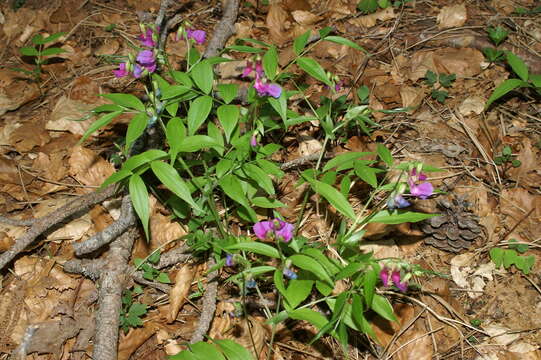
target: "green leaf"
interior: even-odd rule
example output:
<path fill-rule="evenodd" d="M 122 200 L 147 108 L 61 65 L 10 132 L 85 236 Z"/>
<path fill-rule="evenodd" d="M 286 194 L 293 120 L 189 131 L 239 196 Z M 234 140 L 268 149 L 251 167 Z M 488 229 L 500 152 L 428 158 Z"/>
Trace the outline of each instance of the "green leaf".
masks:
<path fill-rule="evenodd" d="M 177 117 L 174 117 L 168 121 L 166 128 L 166 135 L 167 141 L 169 145 L 169 149 L 171 164 L 173 164 L 179 152 L 180 143 L 183 141 L 186 136 L 186 130 L 184 125 L 181 119 Z"/>
<path fill-rule="evenodd" d="M 519 79 L 508 79 L 501 83 L 494 91 L 488 100 L 485 106 L 485 110 L 495 101 L 515 89 L 521 87 L 528 87 L 531 85 L 526 82 Z"/>
<path fill-rule="evenodd" d="M 375 288 L 379 274 L 376 268 L 373 267 L 367 271 L 364 276 L 363 283 L 363 292 L 368 308 L 372 305 L 373 298 L 375 293 Z"/>
<path fill-rule="evenodd" d="M 355 166 L 355 174 L 361 178 L 364 181 L 370 185 L 374 188 L 377 188 L 377 180 L 376 173 L 379 172 L 379 169 L 374 168 L 367 166 L 364 165 L 360 163 L 356 163 Z"/>
<path fill-rule="evenodd" d="M 339 44 L 348 46 L 354 49 L 365 52 L 367 51 L 364 49 L 356 43 L 346 38 L 344 38 L 340 36 L 328 36 L 324 38 L 324 40 L 332 42 Z"/>
<path fill-rule="evenodd" d="M 161 257 L 161 253 L 159 249 L 156 251 L 152 252 L 152 253 L 147 259 L 148 262 L 152 264 L 157 264 L 159 261 Z"/>
<path fill-rule="evenodd" d="M 337 274 L 335 275 L 335 279 L 338 280 L 344 279 L 350 277 L 355 274 L 359 272 L 359 270 L 363 268 L 366 265 L 359 263 L 350 263 L 345 267 Z"/>
<path fill-rule="evenodd" d="M 130 149 L 131 145 L 142 135 L 146 128 L 148 120 L 148 115 L 142 111 L 132 118 L 128 126 L 126 137 L 126 149 Z"/>
<path fill-rule="evenodd" d="M 375 214 L 368 222 L 369 223 L 395 224 L 399 224 L 407 222 L 417 222 L 436 216 L 440 216 L 437 214 L 427 214 L 408 211 L 400 210 L 391 211 L 387 210 L 382 210 Z"/>
<path fill-rule="evenodd" d="M 382 144 L 378 143 L 377 146 L 377 151 L 378 155 L 386 164 L 389 167 L 393 165 L 393 159 L 392 155 L 390 151 L 387 147 Z"/>
<path fill-rule="evenodd" d="M 340 268 L 335 264 L 325 255 L 323 253 L 321 250 L 314 248 L 307 247 L 301 252 L 304 254 L 310 256 L 320 263 L 320 265 L 326 269 L 329 273 L 329 274 L 334 275 L 340 271 Z"/>
<path fill-rule="evenodd" d="M 48 56 L 57 55 L 62 53 L 66 53 L 67 51 L 61 48 L 53 47 L 52 48 L 48 48 L 42 51 L 41 55 L 44 56 Z"/>
<path fill-rule="evenodd" d="M 218 142 L 214 138 L 204 135 L 192 135 L 194 136 L 189 136 L 183 139 L 178 145 L 178 151 L 183 152 L 195 152 L 205 148 L 216 148 L 218 152 L 218 150 L 224 146 Z"/>
<path fill-rule="evenodd" d="M 188 117 L 187 115 L 188 123 L 188 135 L 194 135 L 207 118 L 212 108 L 213 101 L 212 97 L 208 96 L 202 96 L 197 98 L 192 102 L 188 111 Z"/>
<path fill-rule="evenodd" d="M 169 356 L 168 357 L 169 360 L 197 360 L 197 359 L 194 355 L 194 354 L 187 350 L 183 350 L 177 354 Z"/>
<path fill-rule="evenodd" d="M 291 307 L 291 308 L 295 308 L 301 303 L 310 295 L 314 282 L 313 280 L 304 280 L 296 279 L 294 280 L 290 280 L 288 287 L 285 294 L 286 299 Z"/>
<path fill-rule="evenodd" d="M 189 87 L 182 85 L 173 85 L 162 91 L 161 99 L 164 100 L 170 99 L 184 94 L 191 90 Z"/>
<path fill-rule="evenodd" d="M 262 169 L 255 165 L 250 163 L 247 163 L 242 166 L 242 169 L 245 173 L 247 177 L 253 180 L 266 192 L 270 195 L 275 195 L 275 190 L 271 179 L 266 172 L 262 170 Z"/>
<path fill-rule="evenodd" d="M 263 52 L 264 50 L 259 48 L 255 48 L 250 46 L 244 45 L 233 45 L 228 47 L 224 50 L 241 52 L 250 53 L 254 53 L 254 54 Z"/>
<path fill-rule="evenodd" d="M 41 44 L 44 44 L 54 42 L 64 35 L 66 35 L 66 32 L 57 32 L 59 33 L 55 33 L 43 39 Z"/>
<path fill-rule="evenodd" d="M 530 272 L 535 262 L 535 257 L 532 255 L 528 256 L 519 256 L 516 261 L 515 266 L 520 270 L 527 276 Z"/>
<path fill-rule="evenodd" d="M 321 280 L 333 285 L 333 282 L 326 270 L 315 260 L 308 256 L 299 254 L 295 254 L 288 258 L 294 265 L 304 270 L 310 271 L 312 273 Z"/>
<path fill-rule="evenodd" d="M 146 314 L 147 312 L 147 306 L 146 304 L 138 303 L 133 303 L 130 307 L 128 313 L 133 316 L 141 316 Z"/>
<path fill-rule="evenodd" d="M 161 150 L 155 149 L 151 149 L 139 154 L 131 157 L 123 164 L 122 170 L 132 171 L 143 165 L 155 160 L 165 158 L 167 157 L 167 153 Z"/>
<path fill-rule="evenodd" d="M 287 122 L 287 100 L 285 92 L 283 90 L 279 98 L 277 99 L 273 97 L 268 97 L 268 101 L 274 109 L 280 116 L 285 125 Z"/>
<path fill-rule="evenodd" d="M 223 340 L 213 340 L 221 349 L 228 360 L 254 360 L 252 354 L 245 348 L 239 344 L 231 340 L 225 339 Z M 210 358 L 205 360 L 211 360 Z"/>
<path fill-rule="evenodd" d="M 430 70 L 427 70 L 425 74 L 426 82 L 429 86 L 433 86 L 437 81 L 438 79 L 438 75 Z"/>
<path fill-rule="evenodd" d="M 42 45 L 44 44 L 43 40 L 44 40 L 43 36 L 40 34 L 35 34 L 37 35 L 33 36 L 31 40 L 33 44 L 38 45 Z"/>
<path fill-rule="evenodd" d="M 503 264 L 505 269 L 508 269 L 510 266 L 514 264 L 518 256 L 517 252 L 514 250 L 507 249 L 503 251 Z"/>
<path fill-rule="evenodd" d="M 319 329 L 323 328 L 328 321 L 325 316 L 320 313 L 310 309 L 306 308 L 303 308 L 288 312 L 289 317 L 296 320 L 303 320 L 308 322 L 315 326 Z"/>
<path fill-rule="evenodd" d="M 192 78 L 197 86 L 206 94 L 210 94 L 212 88 L 214 77 L 214 73 L 212 67 L 206 59 L 196 64 L 191 70 L 191 74 Z"/>
<path fill-rule="evenodd" d="M 151 164 L 152 171 L 164 185 L 176 195 L 183 200 L 192 206 L 198 212 L 202 212 L 202 210 L 199 206 L 193 199 L 190 191 L 187 185 L 181 178 L 175 168 L 168 164 L 160 161 L 153 161 Z"/>
<path fill-rule="evenodd" d="M 263 243 L 257 242 L 243 242 L 235 244 L 226 247 L 227 250 L 243 250 L 252 252 L 258 254 L 263 255 L 274 258 L 280 258 L 280 255 L 277 249 L 269 245 Z"/>
<path fill-rule="evenodd" d="M 444 75 L 446 74 L 439 74 L 439 81 L 440 85 L 446 88 L 447 88 L 451 87 L 452 83 L 456 80 L 456 74 L 452 73 L 454 74 Z"/>
<path fill-rule="evenodd" d="M 363 305 L 361 298 L 358 294 L 353 294 L 352 301 L 352 319 L 356 325 L 358 329 L 357 329 L 370 336 L 374 339 L 376 339 L 376 336 L 370 324 L 364 316 L 364 312 Z"/>
<path fill-rule="evenodd" d="M 78 144 L 80 144 L 86 140 L 91 134 L 100 128 L 105 126 L 109 124 L 113 119 L 122 113 L 122 111 L 116 111 L 111 113 L 104 115 L 90 125 L 90 126 L 86 131 L 83 136 L 79 141 Z"/>
<path fill-rule="evenodd" d="M 171 282 L 171 281 L 167 273 L 162 272 L 161 271 L 156 279 L 158 282 L 166 284 L 170 284 Z"/>
<path fill-rule="evenodd" d="M 222 105 L 218 107 L 217 112 L 218 119 L 223 128 L 226 137 L 226 141 L 229 143 L 231 137 L 237 125 L 239 119 L 240 113 L 239 107 L 235 105 Z"/>
<path fill-rule="evenodd" d="M 219 184 L 222 189 L 226 194 L 228 196 L 235 201 L 243 206 L 247 208 L 249 207 L 249 203 L 241 184 L 239 180 L 236 176 L 232 174 L 228 174 L 219 180 Z"/>
<path fill-rule="evenodd" d="M 366 14 L 370 14 L 375 12 L 378 8 L 377 0 L 362 0 L 358 3 L 357 7 L 360 11 Z"/>
<path fill-rule="evenodd" d="M 271 46 L 268 51 L 264 55 L 262 60 L 263 66 L 264 71 L 267 78 L 272 81 L 276 77 L 277 73 L 278 65 L 278 56 L 277 51 L 275 46 Z"/>
<path fill-rule="evenodd" d="M 142 223 L 147 240 L 150 240 L 148 227 L 149 225 L 149 218 L 150 214 L 149 199 L 148 192 L 145 183 L 139 175 L 133 174 L 129 180 L 129 191 L 132 203 L 135 211 Z"/>
<path fill-rule="evenodd" d="M 197 360 L 225 360 L 224 356 L 218 351 L 217 347 L 208 343 L 200 341 L 194 344 L 190 345 L 191 350 Z"/>
<path fill-rule="evenodd" d="M 344 166 L 346 168 L 353 167 L 353 163 L 360 158 L 372 154 L 371 152 L 345 152 L 347 153 L 340 154 L 334 157 L 329 161 L 327 163 L 323 168 L 323 172 L 326 172 L 333 168 L 340 166 Z"/>
<path fill-rule="evenodd" d="M 295 54 L 298 56 L 301 54 L 305 47 L 307 43 L 311 33 L 310 29 L 303 34 L 295 38 L 293 46 Z"/>
<path fill-rule="evenodd" d="M 175 70 L 174 69 L 171 73 L 175 81 L 184 85 L 189 88 L 193 88 L 193 83 L 190 77 L 187 73 Z"/>
<path fill-rule="evenodd" d="M 305 57 L 299 57 L 296 61 L 297 65 L 311 76 L 320 81 L 326 84 L 327 86 L 332 87 L 333 85 L 327 75 L 325 71 L 317 61 L 311 58 Z"/>
<path fill-rule="evenodd" d="M 110 100 L 114 103 L 120 106 L 140 111 L 145 111 L 145 107 L 143 103 L 135 96 L 130 94 L 116 93 L 111 94 L 102 94 L 102 96 Z"/>
<path fill-rule="evenodd" d="M 322 196 L 333 206 L 342 214 L 354 220 L 356 217 L 353 209 L 350 204 L 340 191 L 329 185 L 317 180 L 312 180 L 310 182 L 314 191 Z"/>
<path fill-rule="evenodd" d="M 217 87 L 220 96 L 226 104 L 229 104 L 232 100 L 236 98 L 238 93 L 238 85 L 236 84 L 219 84 Z"/>
<path fill-rule="evenodd" d="M 218 145 L 216 145 L 212 147 L 214 149 L 218 152 L 220 156 L 223 156 L 224 148 L 224 141 L 222 131 L 216 126 L 214 122 L 209 122 L 207 126 L 208 136 L 214 140 L 214 142 Z"/>
<path fill-rule="evenodd" d="M 257 207 L 266 208 L 277 208 L 283 207 L 287 206 L 283 203 L 275 199 L 269 199 L 265 197 L 255 197 L 251 199 L 253 205 Z"/>
<path fill-rule="evenodd" d="M 275 285 L 276 288 L 281 294 L 285 296 L 286 294 L 286 290 L 284 282 L 283 275 L 282 271 L 280 269 L 276 269 L 274 273 L 273 278 Z"/>
<path fill-rule="evenodd" d="M 111 184 L 118 182 L 132 175 L 132 172 L 128 170 L 122 169 L 117 172 L 116 172 L 111 175 L 100 185 L 100 189 L 102 189 L 106 187 Z"/>
<path fill-rule="evenodd" d="M 513 70 L 519 77 L 521 79 L 524 81 L 528 81 L 529 76 L 528 72 L 528 68 L 527 66 L 521 58 L 510 51 L 509 50 L 506 54 L 507 61 Z"/>
<path fill-rule="evenodd" d="M 390 321 L 399 321 L 394 314 L 392 306 L 386 298 L 375 293 L 372 303 L 371 307 L 377 314 Z"/>

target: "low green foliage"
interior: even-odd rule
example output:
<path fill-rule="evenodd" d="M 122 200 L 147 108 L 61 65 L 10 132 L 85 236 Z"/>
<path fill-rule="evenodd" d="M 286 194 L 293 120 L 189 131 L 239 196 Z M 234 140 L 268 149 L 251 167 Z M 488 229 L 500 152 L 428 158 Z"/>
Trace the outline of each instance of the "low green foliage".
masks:
<path fill-rule="evenodd" d="M 134 302 L 134 296 L 141 294 L 143 291 L 139 286 L 135 286 L 133 290 L 125 290 L 121 298 L 122 304 L 120 319 L 120 326 L 126 335 L 130 328 L 139 327 L 143 325 L 142 317 L 147 313 L 147 305 L 138 302 Z"/>
<path fill-rule="evenodd" d="M 167 274 L 167 273 L 162 272 L 152 266 L 158 264 L 161 256 L 159 249 L 153 252 L 150 256 L 145 259 L 135 258 L 134 261 L 135 268 L 143 271 L 143 277 L 150 281 L 157 281 L 163 283 L 170 284 L 171 282 Z M 148 200 L 148 195 L 146 199 Z"/>
<path fill-rule="evenodd" d="M 387 0 L 361 0 L 357 5 L 357 9 L 361 12 L 365 14 L 370 14 L 375 12 L 379 9 L 385 9 L 391 6 L 396 7 L 401 7 L 402 5 L 412 1 L 412 0 L 395 1 Z"/>
<path fill-rule="evenodd" d="M 439 102 L 443 104 L 448 96 L 448 92 L 440 89 L 445 88 L 451 88 L 452 84 L 456 79 L 456 74 L 437 74 L 429 70 L 428 69 L 425 75 L 425 79 L 426 84 L 432 87 L 431 93 L 431 97 Z"/>
<path fill-rule="evenodd" d="M 524 253 L 529 250 L 529 246 L 526 244 L 518 244 L 516 240 L 511 240 L 508 245 L 509 249 L 496 248 L 492 248 L 489 253 L 491 259 L 494 263 L 497 269 L 503 265 L 506 270 L 513 265 L 524 274 L 528 275 L 530 272 L 535 262 L 535 257 L 532 255 L 527 256 L 523 255 L 518 255 Z"/>
<path fill-rule="evenodd" d="M 182 351 L 175 355 L 167 357 L 171 360 L 194 360 L 198 359 L 213 360 L 253 360 L 254 358 L 251 353 L 242 346 L 231 340 L 213 340 L 212 344 L 205 342 L 200 342 L 188 345 L 189 349 Z"/>
<path fill-rule="evenodd" d="M 508 36 L 509 32 L 504 28 L 500 26 L 496 26 L 498 27 L 488 27 L 487 30 L 488 35 L 490 40 L 497 46 L 505 40 Z"/>
<path fill-rule="evenodd" d="M 510 146 L 506 145 L 503 149 L 501 155 L 494 157 L 494 161 L 496 165 L 503 165 L 508 163 L 512 165 L 514 167 L 519 167 L 521 164 L 520 160 L 512 158 L 516 157 L 512 154 L 512 150 Z"/>

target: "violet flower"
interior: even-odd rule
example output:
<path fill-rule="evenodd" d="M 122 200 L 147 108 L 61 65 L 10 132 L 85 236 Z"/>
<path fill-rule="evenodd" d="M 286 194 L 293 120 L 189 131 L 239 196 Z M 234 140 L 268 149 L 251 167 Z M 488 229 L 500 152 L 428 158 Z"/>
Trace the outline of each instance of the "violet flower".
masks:
<path fill-rule="evenodd" d="M 261 78 L 265 77 L 265 73 L 262 65 L 262 61 L 258 59 L 255 64 L 255 67 L 256 77 L 261 77 Z"/>
<path fill-rule="evenodd" d="M 134 64 L 133 69 L 133 76 L 136 78 L 140 78 L 143 72 L 143 68 L 139 65 L 138 64 Z"/>
<path fill-rule="evenodd" d="M 115 77 L 120 78 L 128 75 L 129 73 L 127 69 L 127 65 L 125 62 L 119 64 L 119 68 L 117 70 L 113 70 Z"/>
<path fill-rule="evenodd" d="M 152 48 L 155 47 L 156 44 L 154 40 L 153 39 L 153 31 L 151 28 L 147 28 L 145 34 L 142 34 L 137 37 L 137 39 L 141 41 L 142 45 Z"/>
<path fill-rule="evenodd" d="M 406 199 L 405 200 L 401 194 L 391 194 L 391 195 L 387 201 L 387 206 L 389 210 L 393 210 L 399 208 L 404 208 L 409 206 L 411 205 Z"/>
<path fill-rule="evenodd" d="M 156 69 L 156 60 L 153 51 L 149 50 L 144 50 L 140 52 L 139 53 L 136 58 L 137 62 L 151 73 L 153 73 Z"/>
<path fill-rule="evenodd" d="M 395 286 L 402 292 L 406 292 L 408 287 L 408 285 L 406 281 L 402 282 L 401 279 L 401 274 L 399 270 L 394 270 L 391 275 L 391 279 L 394 285 Z"/>
<path fill-rule="evenodd" d="M 401 274 L 400 270 L 388 268 L 387 266 L 384 266 L 379 275 L 384 287 L 387 287 L 393 285 L 397 288 L 402 292 L 406 292 L 408 287 L 407 281 L 402 281 Z"/>
<path fill-rule="evenodd" d="M 202 30 L 198 30 L 186 29 L 186 34 L 188 39 L 192 39 L 199 45 L 204 43 L 206 38 L 206 32 Z"/>
<path fill-rule="evenodd" d="M 256 147 L 258 145 L 257 138 L 256 134 L 254 133 L 251 138 L 250 140 L 250 144 L 252 147 Z"/>
<path fill-rule="evenodd" d="M 291 280 L 294 280 L 298 278 L 297 274 L 295 272 L 288 268 L 285 268 L 283 271 L 283 275 L 287 278 Z"/>
<path fill-rule="evenodd" d="M 230 267 L 234 266 L 235 263 L 234 262 L 233 255 L 231 254 L 227 254 L 225 264 L 226 266 Z"/>
<path fill-rule="evenodd" d="M 269 221 L 262 221 L 258 222 L 253 226 L 253 230 L 256 236 L 261 240 L 265 240 L 273 236 L 277 239 L 285 242 L 289 242 L 293 236 L 293 225 L 282 220 L 278 219 L 274 219 Z"/>
<path fill-rule="evenodd" d="M 410 173 L 409 177 L 407 181 L 410 188 L 410 194 L 415 197 L 419 197 L 421 199 L 425 199 L 433 194 L 433 185 L 428 182 L 422 182 L 428 178 L 425 174 L 420 172 L 418 174 L 416 168 L 413 168 Z M 419 180 L 421 183 L 418 184 Z"/>
<path fill-rule="evenodd" d="M 380 273 L 379 275 L 384 287 L 388 287 L 389 285 L 389 269 L 385 267 L 380 271 Z"/>
<path fill-rule="evenodd" d="M 271 96 L 275 98 L 279 98 L 281 94 L 282 90 L 280 86 L 276 84 L 266 83 L 266 81 L 259 78 L 256 78 L 255 82 L 253 87 L 255 88 L 259 96 Z"/>
<path fill-rule="evenodd" d="M 249 76 L 254 70 L 252 62 L 249 60 L 248 60 L 242 74 L 241 75 L 242 78 Z"/>

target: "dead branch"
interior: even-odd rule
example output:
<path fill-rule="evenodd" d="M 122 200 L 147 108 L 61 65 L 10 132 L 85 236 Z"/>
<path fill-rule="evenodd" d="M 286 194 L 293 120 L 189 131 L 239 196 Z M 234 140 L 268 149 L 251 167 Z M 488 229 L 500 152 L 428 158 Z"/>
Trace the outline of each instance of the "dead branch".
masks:
<path fill-rule="evenodd" d="M 29 226 L 33 225 L 36 221 L 36 219 L 23 219 L 25 220 L 18 219 L 14 219 L 2 216 L 0 216 L 0 223 L 2 223 L 14 226 Z"/>
<path fill-rule="evenodd" d="M 139 235 L 136 228 L 132 227 L 111 243 L 110 248 L 105 258 L 105 263 L 98 282 L 99 294 L 98 302 L 99 306 L 96 316 L 96 329 L 94 340 L 93 358 L 103 360 L 113 360 L 117 359 L 117 354 L 119 331 L 119 322 L 121 307 L 121 296 L 129 277 L 128 261 L 135 238 Z"/>
<path fill-rule="evenodd" d="M 160 6 L 160 8 L 155 22 L 156 28 L 161 27 L 164 20 L 167 9 L 169 8 L 173 1 L 171 0 L 162 0 Z M 168 29 L 164 29 L 165 31 Z"/>
<path fill-rule="evenodd" d="M 188 261 L 192 256 L 190 253 L 190 249 L 188 245 L 183 245 L 182 247 L 176 248 L 161 255 L 159 263 L 154 267 L 160 269 Z"/>
<path fill-rule="evenodd" d="M 19 254 L 23 251 L 39 236 L 53 226 L 61 222 L 67 218 L 79 212 L 103 201 L 110 197 L 114 194 L 116 187 L 112 185 L 103 190 L 91 193 L 78 198 L 63 206 L 44 217 L 37 219 L 27 232 L 16 240 L 14 245 L 8 250 L 0 255 L 0 271 L 9 263 Z"/>
<path fill-rule="evenodd" d="M 76 256 L 81 256 L 92 252 L 113 241 L 129 227 L 135 224 L 136 221 L 133 208 L 130 197 L 129 195 L 125 195 L 122 200 L 121 214 L 118 220 L 117 220 L 105 229 L 83 242 L 73 244 Z"/>
<path fill-rule="evenodd" d="M 234 25 L 238 15 L 239 4 L 240 0 L 227 0 L 224 9 L 223 17 L 214 29 L 213 35 L 204 53 L 204 57 L 207 58 L 217 56 L 219 52 L 225 45 L 228 39 L 235 33 L 235 29 Z"/>
<path fill-rule="evenodd" d="M 194 344 L 195 343 L 203 340 L 204 336 L 207 332 L 213 319 L 216 308 L 216 301 L 218 285 L 218 271 L 216 269 L 207 275 L 207 285 L 202 301 L 203 302 L 201 315 L 197 326 L 191 338 L 190 343 Z M 207 262 L 207 265 L 210 270 L 215 264 L 214 260 L 211 256 Z"/>
<path fill-rule="evenodd" d="M 100 278 L 101 272 L 105 265 L 105 259 L 73 259 L 65 262 L 63 266 L 64 271 L 75 274 L 79 274 L 84 276 L 94 281 Z"/>

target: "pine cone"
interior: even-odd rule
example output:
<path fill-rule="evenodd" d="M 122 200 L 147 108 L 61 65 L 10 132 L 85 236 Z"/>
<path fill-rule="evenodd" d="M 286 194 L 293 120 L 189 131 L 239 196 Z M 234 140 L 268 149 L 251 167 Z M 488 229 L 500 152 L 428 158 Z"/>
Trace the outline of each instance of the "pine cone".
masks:
<path fill-rule="evenodd" d="M 437 201 L 438 208 L 441 210 L 441 216 L 431 218 L 425 221 L 422 227 L 422 231 L 430 237 L 425 239 L 425 243 L 445 251 L 456 252 L 470 248 L 474 241 L 482 235 L 482 229 L 479 224 L 479 217 L 475 215 L 469 209 L 470 205 L 464 198 L 459 196 L 450 201 L 446 199 L 441 199 Z"/>

